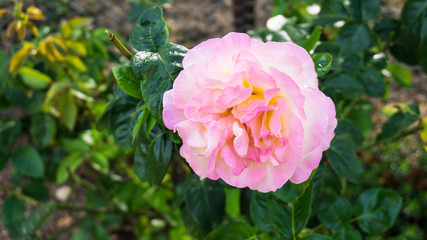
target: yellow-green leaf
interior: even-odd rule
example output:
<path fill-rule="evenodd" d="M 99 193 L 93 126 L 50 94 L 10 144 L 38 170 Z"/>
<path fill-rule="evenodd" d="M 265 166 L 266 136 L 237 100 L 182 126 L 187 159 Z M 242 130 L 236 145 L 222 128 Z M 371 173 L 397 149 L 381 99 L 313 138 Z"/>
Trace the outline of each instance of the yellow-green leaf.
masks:
<path fill-rule="evenodd" d="M 420 134 L 420 136 L 423 142 L 425 152 L 426 150 L 427 152 L 427 117 L 425 118 L 423 118 L 423 125 L 424 127 Z"/>
<path fill-rule="evenodd" d="M 56 82 L 51 85 L 46 95 L 46 97 L 44 101 L 44 104 L 49 104 L 55 97 L 56 96 L 64 92 L 69 89 L 70 84 L 66 81 L 59 81 L 61 82 Z"/>
<path fill-rule="evenodd" d="M 91 23 L 92 21 L 92 19 L 91 18 L 81 17 L 77 17 L 73 18 L 63 25 L 62 30 L 62 34 L 65 38 L 69 38 L 71 35 L 74 29 L 81 28 L 85 25 Z"/>
<path fill-rule="evenodd" d="M 20 50 L 14 54 L 10 62 L 9 69 L 10 72 L 14 75 L 15 75 L 24 63 L 30 51 L 34 49 L 34 45 L 32 43 L 28 42 L 26 42 Z"/>
<path fill-rule="evenodd" d="M 29 19 L 38 20 L 45 20 L 45 17 L 40 9 L 34 6 L 29 6 L 26 11 L 26 15 L 27 14 Z"/>
<path fill-rule="evenodd" d="M 25 84 L 30 87 L 37 89 L 44 89 L 48 87 L 51 82 L 51 78 L 47 75 L 39 71 L 29 67 L 22 67 L 19 71 L 19 75 L 24 83 Z"/>
<path fill-rule="evenodd" d="M 75 124 L 77 116 L 77 107 L 73 96 L 69 93 L 67 93 L 60 96 L 59 101 L 60 119 L 61 121 L 70 131 L 74 129 Z"/>
<path fill-rule="evenodd" d="M 84 72 L 87 70 L 86 66 L 82 60 L 78 57 L 74 55 L 66 55 L 65 58 L 65 62 L 67 63 L 77 70 L 77 71 Z"/>
<path fill-rule="evenodd" d="M 63 43 L 65 43 L 66 47 L 78 55 L 83 56 L 85 56 L 87 53 L 87 51 L 83 43 L 80 42 L 75 40 L 67 40 Z"/>

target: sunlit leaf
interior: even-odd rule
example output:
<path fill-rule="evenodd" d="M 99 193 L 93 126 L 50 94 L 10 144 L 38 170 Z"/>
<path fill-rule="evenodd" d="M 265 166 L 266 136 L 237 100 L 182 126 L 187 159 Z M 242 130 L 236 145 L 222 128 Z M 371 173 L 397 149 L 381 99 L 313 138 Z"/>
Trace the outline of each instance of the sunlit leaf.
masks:
<path fill-rule="evenodd" d="M 50 84 L 51 82 L 51 78 L 47 75 L 35 69 L 28 67 L 22 67 L 19 71 L 19 75 L 25 84 L 28 86 L 39 90 L 47 88 Z"/>
<path fill-rule="evenodd" d="M 26 42 L 21 49 L 12 56 L 9 66 L 9 71 L 14 75 L 17 73 L 24 63 L 28 56 L 32 49 L 33 50 L 34 49 L 34 45 L 32 43 L 28 42 Z"/>

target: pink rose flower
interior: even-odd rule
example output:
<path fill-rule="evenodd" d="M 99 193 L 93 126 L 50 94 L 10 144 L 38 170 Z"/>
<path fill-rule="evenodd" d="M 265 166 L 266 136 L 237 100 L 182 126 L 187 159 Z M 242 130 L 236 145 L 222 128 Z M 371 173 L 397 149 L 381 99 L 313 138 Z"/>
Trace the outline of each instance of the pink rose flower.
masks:
<path fill-rule="evenodd" d="M 312 59 L 304 49 L 290 42 L 262 42 L 240 33 L 230 33 L 220 39 L 211 39 L 198 45 L 188 52 L 183 61 L 183 70 L 176 79 L 171 90 L 165 92 L 163 100 L 163 117 L 166 127 L 177 131 L 183 142 L 180 152 L 197 175 L 215 180 L 221 178 L 230 185 L 241 188 L 245 187 L 262 192 L 274 191 L 282 186 L 289 180 L 294 183 L 300 183 L 308 179 L 312 171 L 318 166 L 322 156 L 322 152 L 328 148 L 333 137 L 337 121 L 335 117 L 335 107 L 331 99 L 323 94 L 318 88 L 318 82 Z"/>

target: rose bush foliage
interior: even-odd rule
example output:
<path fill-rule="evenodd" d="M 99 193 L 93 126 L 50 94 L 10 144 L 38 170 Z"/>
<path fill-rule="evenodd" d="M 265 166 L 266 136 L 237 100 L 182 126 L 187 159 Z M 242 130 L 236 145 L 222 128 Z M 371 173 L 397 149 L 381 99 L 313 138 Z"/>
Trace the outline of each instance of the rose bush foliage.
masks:
<path fill-rule="evenodd" d="M 274 191 L 282 186 L 289 180 L 295 183 L 300 183 L 308 179 L 311 173 L 319 164 L 323 151 L 329 147 L 337 122 L 335 115 L 335 107 L 331 99 L 323 94 L 318 88 L 318 82 L 313 62 L 306 50 L 293 43 L 287 42 L 262 42 L 241 33 L 230 33 L 222 38 L 210 39 L 194 47 L 183 59 L 183 69 L 174 82 L 173 89 L 165 92 L 163 99 L 163 119 L 167 128 L 176 130 L 183 141 L 180 153 L 199 176 L 216 180 L 221 177 L 226 183 L 240 188 L 245 187 L 263 192 Z"/>

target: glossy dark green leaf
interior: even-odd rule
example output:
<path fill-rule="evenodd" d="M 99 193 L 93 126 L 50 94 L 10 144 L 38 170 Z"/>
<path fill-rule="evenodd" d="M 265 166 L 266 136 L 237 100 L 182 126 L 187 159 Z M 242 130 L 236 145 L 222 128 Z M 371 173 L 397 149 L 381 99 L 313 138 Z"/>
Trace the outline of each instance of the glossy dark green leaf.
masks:
<path fill-rule="evenodd" d="M 354 22 L 348 22 L 341 28 L 336 39 L 336 43 L 341 46 L 341 53 L 344 54 L 353 53 L 357 53 L 369 48 L 373 45 L 373 40 L 370 29 L 367 25 Z"/>
<path fill-rule="evenodd" d="M 44 174 L 44 164 L 42 159 L 37 150 L 29 146 L 22 146 L 14 151 L 12 155 L 12 159 L 14 167 L 19 171 L 25 175 L 33 177 L 42 177 Z"/>
<path fill-rule="evenodd" d="M 142 95 L 140 86 L 141 80 L 136 77 L 135 74 L 132 69 L 132 66 L 124 65 L 119 65 L 121 66 L 117 66 L 112 69 L 114 76 L 120 88 L 126 93 L 133 97 L 137 98 L 142 99 Z"/>
<path fill-rule="evenodd" d="M 343 70 L 344 71 L 348 73 L 353 73 L 359 70 L 363 67 L 364 61 L 363 63 L 363 58 L 356 54 L 350 54 L 345 57 L 341 67 Z"/>
<path fill-rule="evenodd" d="M 389 189 L 376 188 L 374 189 L 370 189 L 365 191 L 358 197 L 355 208 L 355 214 L 359 227 L 364 231 L 371 234 L 378 234 L 385 231 L 392 226 L 401 208 L 403 199 L 399 194 L 394 191 Z"/>
<path fill-rule="evenodd" d="M 184 47 L 170 43 L 164 43 L 158 50 L 158 52 L 150 52 L 142 51 L 138 52 L 132 56 L 132 66 L 137 78 L 142 79 L 141 86 L 142 95 L 151 113 L 158 122 L 162 122 L 162 104 L 164 92 L 170 89 L 174 80 L 182 69 L 182 59 L 187 51 Z"/>
<path fill-rule="evenodd" d="M 400 85 L 408 88 L 412 87 L 412 78 L 410 74 L 403 66 L 396 64 L 391 63 L 387 65 L 386 70 L 390 73 L 392 78 Z"/>
<path fill-rule="evenodd" d="M 9 236 L 14 239 L 21 239 L 25 236 L 22 231 L 22 223 L 24 218 L 25 208 L 25 201 L 12 197 L 5 199 L 2 208 L 2 215 L 1 217 L 3 225 L 8 229 Z"/>
<path fill-rule="evenodd" d="M 30 130 L 33 141 L 39 146 L 44 147 L 48 146 L 49 144 L 54 138 L 56 134 L 56 123 L 54 119 L 50 116 L 46 114 L 39 114 L 32 119 L 31 129 Z"/>
<path fill-rule="evenodd" d="M 149 110 L 145 107 L 143 107 L 143 108 L 139 114 L 139 115 L 136 121 L 132 131 L 132 143 L 133 143 L 141 128 L 146 121 L 149 115 Z"/>
<path fill-rule="evenodd" d="M 323 86 L 324 86 L 330 91 L 340 94 L 345 98 L 349 99 L 357 97 L 363 92 L 363 85 L 353 77 L 347 74 L 341 74 L 336 74 L 331 76 L 324 82 Z"/>
<path fill-rule="evenodd" d="M 390 46 L 390 51 L 395 58 L 399 61 L 405 63 L 409 65 L 417 65 L 418 63 L 418 55 L 417 51 L 409 48 L 400 44 L 397 43 Z"/>
<path fill-rule="evenodd" d="M 231 222 L 229 223 L 221 226 L 213 231 L 207 235 L 206 239 L 209 240 L 215 240 L 219 239 L 224 240 L 241 240 L 250 239 L 256 236 L 256 232 L 252 226 L 246 223 L 242 222 Z"/>
<path fill-rule="evenodd" d="M 256 192 L 255 191 L 252 195 L 250 206 L 250 215 L 252 220 L 261 232 L 268 232 L 273 231 L 274 227 L 270 219 L 267 208 L 268 204 L 268 195 L 262 193 Z"/>
<path fill-rule="evenodd" d="M 315 22 L 319 24 L 324 25 L 336 22 L 342 20 L 346 19 L 347 12 L 345 7 L 343 3 L 343 1 L 337 0 L 325 0 L 321 2 L 321 10 L 317 17 L 316 15 L 314 21 Z"/>
<path fill-rule="evenodd" d="M 382 132 L 376 137 L 376 142 L 383 142 L 392 139 L 396 137 L 403 131 L 417 120 L 419 119 L 419 110 L 416 104 L 409 105 L 410 111 L 399 111 L 391 116 L 382 127 Z"/>
<path fill-rule="evenodd" d="M 349 181 L 354 183 L 358 183 L 361 179 L 361 174 L 363 173 L 363 169 L 359 159 L 350 145 L 345 141 L 341 141 L 337 139 L 332 141 L 331 146 L 325 153 L 332 167 L 337 173 L 345 178 Z"/>
<path fill-rule="evenodd" d="M 120 96 L 114 101 L 109 114 L 109 125 L 111 130 L 112 130 L 115 141 L 120 147 L 126 150 L 132 148 L 132 143 L 133 129 L 138 116 L 137 114 L 133 115 L 138 108 L 138 104 L 140 104 L 141 100 L 140 100 L 127 95 L 123 96 Z"/>
<path fill-rule="evenodd" d="M 348 120 L 342 120 L 340 121 L 339 121 L 337 126 L 335 130 L 335 134 L 336 134 L 335 138 L 339 138 L 348 142 L 354 148 L 356 148 L 362 146 L 364 139 L 361 130 Z"/>
<path fill-rule="evenodd" d="M 377 15 L 380 10 L 380 1 L 378 0 L 354 0 L 350 1 L 350 12 L 353 19 L 360 21 L 365 21 L 370 20 L 376 18 Z"/>
<path fill-rule="evenodd" d="M 56 208 L 56 204 L 53 202 L 49 202 L 40 205 L 35 208 L 32 211 L 28 217 L 23 223 L 23 229 L 24 233 L 31 236 L 32 235 L 43 225 L 48 218 L 54 211 Z"/>
<path fill-rule="evenodd" d="M 342 187 L 341 182 L 337 174 L 333 171 L 329 165 L 323 163 L 319 165 L 316 173 L 313 178 L 314 189 L 313 190 L 313 200 L 312 211 L 312 216 L 326 209 L 340 196 Z"/>
<path fill-rule="evenodd" d="M 319 41 L 321 34 L 322 27 L 317 25 L 311 34 L 310 37 L 304 40 L 298 44 L 298 45 L 302 47 L 308 52 L 309 52 L 314 48 L 315 44 Z"/>
<path fill-rule="evenodd" d="M 352 208 L 351 204 L 346 198 L 340 197 L 327 208 L 327 209 L 319 213 L 317 217 L 324 226 L 331 229 L 335 229 L 345 225 L 349 223 L 352 216 Z"/>
<path fill-rule="evenodd" d="M 312 196 L 313 185 L 311 183 L 310 186 L 305 190 L 304 194 L 299 197 L 295 203 L 285 203 L 281 201 L 276 200 L 272 198 L 268 203 L 267 207 L 270 218 L 273 224 L 285 237 L 290 238 L 295 238 L 299 233 L 306 225 L 311 214 Z"/>
<path fill-rule="evenodd" d="M 307 235 L 300 239 L 303 240 L 331 240 L 333 239 L 327 236 L 315 233 L 312 233 Z"/>
<path fill-rule="evenodd" d="M 427 16 L 427 2 L 424 0 L 410 0 L 406 1 L 401 13 L 401 19 L 402 23 L 401 28 L 401 32 L 399 35 L 397 40 L 399 44 L 405 46 L 410 49 L 416 52 L 419 50 L 421 40 L 422 26 Z"/>
<path fill-rule="evenodd" d="M 391 34 L 398 30 L 400 26 L 400 22 L 398 20 L 390 18 L 384 18 L 379 21 L 379 22 L 375 24 L 374 31 L 378 37 L 379 35 L 379 37 L 384 40 L 388 40 L 390 38 Z"/>
<path fill-rule="evenodd" d="M 421 37 L 419 49 L 418 51 L 419 55 L 419 64 L 425 73 L 427 73 L 427 57 L 425 53 L 427 52 L 427 18 L 425 18 L 422 25 L 421 30 Z"/>
<path fill-rule="evenodd" d="M 293 203 L 304 193 L 306 189 L 309 185 L 309 181 L 305 181 L 305 182 L 299 184 L 295 184 L 289 181 L 284 185 L 284 186 L 274 192 L 273 194 L 282 200 L 286 202 Z"/>
<path fill-rule="evenodd" d="M 378 234 L 383 232 L 390 228 L 393 224 L 402 206 L 402 197 L 394 191 L 390 189 L 376 188 L 367 190 L 362 193 L 357 200 L 355 210 L 355 214 L 357 219 L 357 223 L 362 230 L 368 233 L 373 234 Z"/>
<path fill-rule="evenodd" d="M 154 185 L 159 184 L 162 180 L 167 171 L 170 159 L 172 155 L 173 145 L 169 138 L 167 132 L 163 129 L 158 127 L 150 133 L 151 138 L 147 139 L 141 140 L 139 144 L 137 145 L 134 157 L 135 162 L 134 165 L 135 171 L 139 178 L 143 181 L 148 181 L 150 185 Z"/>
<path fill-rule="evenodd" d="M 194 181 L 190 184 L 186 192 L 186 207 L 195 220 L 201 225 L 208 228 L 216 228 L 221 224 L 224 212 L 225 206 L 225 195 L 223 187 L 221 187 L 217 181 L 213 181 L 209 179 L 205 179 L 201 182 Z"/>
<path fill-rule="evenodd" d="M 349 224 L 343 227 L 342 227 L 335 232 L 332 237 L 335 240 L 362 240 L 362 238 L 360 234 L 352 225 Z"/>
<path fill-rule="evenodd" d="M 147 51 L 156 52 L 162 45 L 168 41 L 169 36 L 168 31 L 166 27 L 166 22 L 162 16 L 163 14 L 161 8 L 157 7 L 146 9 L 138 19 L 134 29 L 130 36 L 130 42 L 132 46 L 136 49 L 140 51 Z"/>
<path fill-rule="evenodd" d="M 363 85 L 367 94 L 373 97 L 382 97 L 385 93 L 386 88 L 385 87 L 384 79 L 381 73 L 374 69 L 370 68 L 367 68 L 363 70 L 357 75 L 358 80 L 363 84 Z"/>
<path fill-rule="evenodd" d="M 362 100 L 361 100 L 354 106 L 352 110 L 349 114 L 347 118 L 349 121 L 353 123 L 356 127 L 362 131 L 362 133 L 365 137 L 368 136 L 373 127 L 373 122 L 371 116 L 373 109 L 373 105 L 370 101 Z"/>
<path fill-rule="evenodd" d="M 312 56 L 313 61 L 315 66 L 315 70 L 318 76 L 319 77 L 324 75 L 329 72 L 330 67 L 332 62 L 332 55 L 328 53 L 314 53 Z"/>

